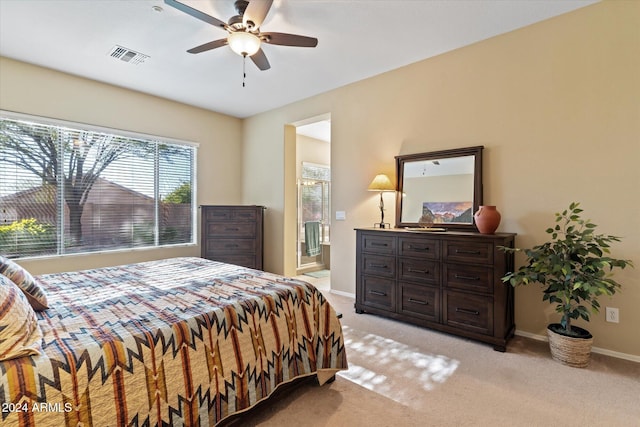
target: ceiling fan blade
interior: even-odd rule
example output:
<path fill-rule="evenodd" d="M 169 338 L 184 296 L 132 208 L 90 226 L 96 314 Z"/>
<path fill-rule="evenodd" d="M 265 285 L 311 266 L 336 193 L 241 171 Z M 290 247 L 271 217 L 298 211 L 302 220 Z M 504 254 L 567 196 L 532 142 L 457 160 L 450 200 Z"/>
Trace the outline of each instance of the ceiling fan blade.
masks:
<path fill-rule="evenodd" d="M 262 49 L 259 49 L 254 55 L 250 56 L 251 59 L 259 69 L 263 71 L 269 69 L 270 65 L 268 60 Z"/>
<path fill-rule="evenodd" d="M 317 38 L 310 37 L 298 35 L 274 32 L 266 32 L 260 34 L 261 38 L 267 43 L 277 45 L 289 46 L 304 47 L 316 47 L 318 43 Z"/>
<path fill-rule="evenodd" d="M 243 24 L 248 27 L 250 22 L 253 28 L 259 28 L 269 11 L 274 0 L 251 0 L 248 5 L 243 15 Z"/>
<path fill-rule="evenodd" d="M 189 53 L 195 54 L 214 49 L 227 45 L 228 43 L 227 39 L 225 38 L 226 39 L 221 39 L 209 42 L 199 46 L 193 48 L 186 51 Z"/>
<path fill-rule="evenodd" d="M 167 5 L 179 10 L 191 16 L 201 20 L 214 26 L 220 27 L 227 30 L 228 25 L 224 22 L 216 18 L 204 13 L 185 4 L 179 2 L 175 0 L 164 0 Z"/>

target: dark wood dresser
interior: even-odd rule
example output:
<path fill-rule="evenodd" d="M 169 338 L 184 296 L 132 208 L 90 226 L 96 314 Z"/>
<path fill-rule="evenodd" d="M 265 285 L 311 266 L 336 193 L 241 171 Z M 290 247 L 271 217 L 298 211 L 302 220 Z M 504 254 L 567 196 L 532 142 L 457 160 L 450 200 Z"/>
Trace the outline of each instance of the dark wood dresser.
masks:
<path fill-rule="evenodd" d="M 408 231 L 401 229 L 357 229 L 356 298 L 355 308 L 357 313 L 372 313 L 492 344 L 495 350 L 505 351 L 507 342 L 514 334 L 514 296 L 512 286 L 502 283 L 501 277 L 513 269 L 514 257 L 500 250 L 499 246 L 514 247 L 515 234 L 507 233 L 484 235 L 479 233 L 450 231 L 439 232 Z"/>
<path fill-rule="evenodd" d="M 207 259 L 229 263 L 260 270 L 263 270 L 263 232 L 264 206 L 237 206 L 203 205 L 201 213 L 201 256 Z"/>

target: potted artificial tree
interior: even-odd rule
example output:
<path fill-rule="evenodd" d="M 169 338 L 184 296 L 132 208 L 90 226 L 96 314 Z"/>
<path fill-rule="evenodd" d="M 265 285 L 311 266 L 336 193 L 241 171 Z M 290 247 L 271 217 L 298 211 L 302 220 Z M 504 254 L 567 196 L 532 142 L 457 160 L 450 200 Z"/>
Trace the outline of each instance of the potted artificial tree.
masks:
<path fill-rule="evenodd" d="M 593 339 L 591 334 L 585 329 L 572 325 L 571 320 L 581 318 L 589 322 L 590 311 L 597 313 L 599 308 L 598 297 L 602 295 L 612 295 L 622 286 L 611 277 L 612 270 L 617 267 L 633 266 L 632 261 L 616 259 L 609 256 L 610 243 L 620 241 L 619 237 L 595 233 L 596 225 L 580 217 L 579 203 L 572 202 L 567 210 L 556 214 L 555 227 L 545 230 L 553 239 L 530 249 L 502 248 L 506 251 L 522 251 L 527 255 L 526 263 L 517 270 L 504 276 L 501 280 L 514 286 L 538 283 L 543 286 L 543 300 L 556 305 L 556 311 L 562 315 L 560 323 L 549 324 L 547 329 L 552 357 L 559 362 L 576 367 L 584 367 L 588 365 Z"/>

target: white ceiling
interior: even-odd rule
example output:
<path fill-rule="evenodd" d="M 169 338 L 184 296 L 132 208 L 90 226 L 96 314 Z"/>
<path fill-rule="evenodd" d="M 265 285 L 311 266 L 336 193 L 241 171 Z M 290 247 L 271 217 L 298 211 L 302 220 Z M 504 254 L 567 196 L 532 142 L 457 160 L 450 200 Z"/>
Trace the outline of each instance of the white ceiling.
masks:
<path fill-rule="evenodd" d="M 300 125 L 296 126 L 296 133 L 302 135 L 312 138 L 320 140 L 326 142 L 330 142 L 331 132 L 331 124 L 330 119 L 324 119 L 312 122 L 308 124 Z"/>
<path fill-rule="evenodd" d="M 260 71 L 248 59 L 246 87 L 242 87 L 243 59 L 226 47 L 194 55 L 186 50 L 209 41 L 224 38 L 225 32 L 166 5 L 162 0 L 0 0 L 0 55 L 243 118 L 299 100 L 576 9 L 595 2 L 590 0 L 275 0 L 261 30 L 316 36 L 320 41 L 316 49 L 265 45 L 263 49 L 272 65 L 270 70 Z M 235 12 L 232 0 L 183 0 L 187 4 L 226 22 Z M 116 44 L 149 56 L 145 62 L 136 65 L 118 60 L 108 55 Z M 154 11 L 154 6 L 162 7 L 162 12 Z"/>

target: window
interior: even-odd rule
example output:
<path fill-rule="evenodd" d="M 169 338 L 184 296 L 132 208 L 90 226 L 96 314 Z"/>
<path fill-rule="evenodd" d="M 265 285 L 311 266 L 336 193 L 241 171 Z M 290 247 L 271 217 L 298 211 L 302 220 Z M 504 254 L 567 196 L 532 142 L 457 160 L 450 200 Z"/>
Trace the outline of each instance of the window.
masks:
<path fill-rule="evenodd" d="M 194 171 L 196 146 L 149 136 L 4 112 L 0 112 L 0 254 L 14 258 L 31 256 L 54 255 L 194 243 L 195 205 L 195 184 Z"/>

